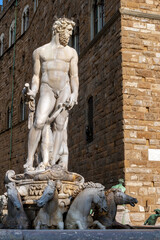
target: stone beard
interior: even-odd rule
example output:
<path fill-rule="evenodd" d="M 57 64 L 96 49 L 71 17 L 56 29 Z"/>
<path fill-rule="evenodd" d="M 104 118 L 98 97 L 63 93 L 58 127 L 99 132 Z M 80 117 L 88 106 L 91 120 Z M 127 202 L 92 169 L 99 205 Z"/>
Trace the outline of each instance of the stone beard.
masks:
<path fill-rule="evenodd" d="M 69 41 L 69 37 L 67 37 L 66 38 L 65 33 L 66 32 L 63 31 L 59 32 L 59 41 L 61 45 L 66 46 L 67 46 Z"/>

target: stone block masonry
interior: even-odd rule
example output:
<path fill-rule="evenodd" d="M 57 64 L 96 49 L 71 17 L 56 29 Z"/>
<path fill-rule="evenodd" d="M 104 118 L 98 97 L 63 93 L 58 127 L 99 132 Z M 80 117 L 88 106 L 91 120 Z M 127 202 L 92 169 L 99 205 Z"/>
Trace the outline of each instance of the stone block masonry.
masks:
<path fill-rule="evenodd" d="M 147 1 L 121 1 L 122 13 L 122 58 L 123 90 L 123 98 L 124 140 L 125 172 L 126 185 L 128 193 L 134 195 L 139 201 L 138 206 L 134 209 L 129 209 L 135 212 L 130 214 L 132 224 L 143 224 L 146 219 L 152 214 L 154 209 L 160 208 L 159 195 L 159 187 L 160 158 L 155 160 L 155 157 L 149 158 L 149 152 L 153 153 L 152 149 L 160 149 L 159 129 L 160 123 L 160 114 L 159 109 L 160 105 L 160 101 L 159 97 L 160 93 L 160 64 L 160 34 L 159 29 L 160 19 L 157 17 L 160 12 L 160 7 L 157 1 Z"/>

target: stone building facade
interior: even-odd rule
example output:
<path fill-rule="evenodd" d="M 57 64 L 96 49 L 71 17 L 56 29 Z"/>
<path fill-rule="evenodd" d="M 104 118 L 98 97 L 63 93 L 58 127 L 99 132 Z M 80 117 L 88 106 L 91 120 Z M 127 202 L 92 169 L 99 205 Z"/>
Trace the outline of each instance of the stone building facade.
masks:
<path fill-rule="evenodd" d="M 71 110 L 69 124 L 69 170 L 82 174 L 87 181 L 101 182 L 108 188 L 117 183 L 119 178 L 124 178 L 127 193 L 137 198 L 139 202 L 135 208 L 129 208 L 131 223 L 140 225 L 152 213 L 155 208 L 160 208 L 160 109 L 160 102 L 159 98 L 160 88 L 160 5 L 158 0 L 116 0 L 112 1 L 92 0 L 54 0 L 50 1 L 34 0 L 19 0 L 16 8 L 16 0 L 6 0 L 0 15 L 0 114 L 0 191 L 4 191 L 3 179 L 6 171 L 12 169 L 19 173 L 23 173 L 23 165 L 26 160 L 28 130 L 27 125 L 27 111 L 24 106 L 24 101 L 22 93 L 25 82 L 31 82 L 32 76 L 32 53 L 34 49 L 50 41 L 51 37 L 51 29 L 55 16 L 60 17 L 64 15 L 69 18 L 73 17 L 77 25 L 72 42 L 79 52 L 79 73 L 80 79 L 79 104 Z M 14 27 L 16 23 L 16 40 L 14 45 Z"/>

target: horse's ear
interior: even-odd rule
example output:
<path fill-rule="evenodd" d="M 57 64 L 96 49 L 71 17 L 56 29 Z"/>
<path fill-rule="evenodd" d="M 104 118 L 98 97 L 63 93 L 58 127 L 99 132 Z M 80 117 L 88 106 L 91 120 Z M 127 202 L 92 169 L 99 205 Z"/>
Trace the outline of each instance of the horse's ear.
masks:
<path fill-rule="evenodd" d="M 55 186 L 55 182 L 53 180 L 49 180 L 48 182 L 48 186 L 54 187 Z"/>
<path fill-rule="evenodd" d="M 15 182 L 10 182 L 6 184 L 5 185 L 6 190 L 7 189 L 11 188 L 16 187 Z"/>
<path fill-rule="evenodd" d="M 56 188 L 59 190 L 62 188 L 62 184 L 60 180 L 56 180 L 55 183 Z"/>

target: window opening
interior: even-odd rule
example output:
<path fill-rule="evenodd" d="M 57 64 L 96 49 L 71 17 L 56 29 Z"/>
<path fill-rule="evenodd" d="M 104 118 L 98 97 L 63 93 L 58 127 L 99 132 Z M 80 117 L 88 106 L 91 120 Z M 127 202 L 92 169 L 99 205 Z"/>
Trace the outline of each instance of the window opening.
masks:
<path fill-rule="evenodd" d="M 14 37 L 15 31 L 15 20 L 13 20 L 11 26 L 10 25 L 9 36 L 9 48 L 13 43 L 14 45 L 15 39 L 15 35 Z"/>
<path fill-rule="evenodd" d="M 69 45 L 74 48 L 77 52 L 79 54 L 80 54 L 79 43 L 79 26 L 77 26 L 73 31 L 73 33 L 70 39 Z"/>
<path fill-rule="evenodd" d="M 22 23 L 21 32 L 22 34 L 28 29 L 29 25 L 29 6 L 28 5 L 24 8 L 22 16 Z"/>
<path fill-rule="evenodd" d="M 25 102 L 23 98 L 21 98 L 20 107 L 21 121 L 24 121 L 25 120 L 26 112 L 26 107 Z"/>
<path fill-rule="evenodd" d="M 4 34 L 2 32 L 0 39 L 0 56 L 4 55 L 3 54 L 4 42 Z"/>
<path fill-rule="evenodd" d="M 89 143 L 93 141 L 93 96 L 89 97 L 88 101 L 88 105 L 87 120 L 88 124 L 86 128 L 86 139 L 88 143 Z"/>
<path fill-rule="evenodd" d="M 104 9 L 104 0 L 94 0 L 93 2 L 91 16 L 91 38 L 92 40 L 94 36 L 103 28 L 104 24 L 104 16 L 105 18 Z"/>
<path fill-rule="evenodd" d="M 38 0 L 34 0 L 34 12 L 35 12 L 38 6 Z"/>

